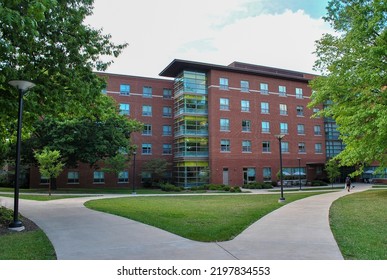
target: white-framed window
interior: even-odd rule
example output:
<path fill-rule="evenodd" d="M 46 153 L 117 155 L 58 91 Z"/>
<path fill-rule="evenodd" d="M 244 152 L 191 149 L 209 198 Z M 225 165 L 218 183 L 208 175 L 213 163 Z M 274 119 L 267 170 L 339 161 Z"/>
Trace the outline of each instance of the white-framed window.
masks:
<path fill-rule="evenodd" d="M 219 81 L 219 88 L 222 90 L 227 90 L 229 89 L 228 78 L 220 78 Z"/>
<path fill-rule="evenodd" d="M 119 113 L 122 115 L 130 115 L 130 104 L 122 103 L 120 103 L 119 106 Z"/>
<path fill-rule="evenodd" d="M 242 80 L 240 83 L 241 91 L 242 92 L 249 92 L 249 81 Z"/>
<path fill-rule="evenodd" d="M 120 94 L 123 95 L 130 95 L 130 85 L 128 84 L 120 84 Z"/>
<path fill-rule="evenodd" d="M 230 140 L 228 139 L 221 139 L 220 144 L 221 147 L 220 148 L 221 152 L 230 152 Z"/>
<path fill-rule="evenodd" d="M 262 121 L 261 125 L 262 133 L 270 133 L 270 122 L 266 121 Z"/>
<path fill-rule="evenodd" d="M 263 170 L 263 177 L 264 181 L 271 181 L 272 179 L 272 172 L 271 167 L 264 167 Z"/>
<path fill-rule="evenodd" d="M 146 143 L 144 144 L 142 144 L 142 154 L 144 155 L 148 155 L 152 154 L 152 144 Z"/>
<path fill-rule="evenodd" d="M 69 171 L 67 175 L 67 183 L 72 184 L 78 184 L 79 182 L 79 172 L 77 171 Z"/>
<path fill-rule="evenodd" d="M 280 115 L 288 115 L 287 106 L 286 104 L 281 104 L 279 105 L 280 111 Z"/>
<path fill-rule="evenodd" d="M 283 134 L 288 134 L 288 124 L 286 123 L 280 123 L 280 133 Z"/>
<path fill-rule="evenodd" d="M 143 92 L 142 96 L 146 98 L 151 98 L 152 96 L 152 87 L 148 86 L 144 86 L 143 88 Z"/>
<path fill-rule="evenodd" d="M 263 141 L 262 144 L 262 152 L 265 153 L 270 153 L 271 151 L 270 142 L 268 141 Z"/>
<path fill-rule="evenodd" d="M 261 102 L 261 113 L 264 114 L 269 114 L 270 110 L 269 112 L 269 103 L 267 102 Z"/>
<path fill-rule="evenodd" d="M 152 135 L 152 125 L 150 124 L 144 124 L 143 127 L 142 135 L 146 135 L 148 136 Z"/>
<path fill-rule="evenodd" d="M 229 99 L 227 98 L 220 98 L 220 110 L 228 110 L 230 109 L 229 104 Z"/>
<path fill-rule="evenodd" d="M 243 140 L 242 143 L 242 152 L 251 152 L 251 141 L 249 140 Z"/>
<path fill-rule="evenodd" d="M 306 151 L 305 143 L 303 142 L 299 142 L 298 145 L 298 153 L 305 153 Z"/>
<path fill-rule="evenodd" d="M 303 124 L 298 124 L 297 127 L 297 134 L 300 135 L 305 135 L 305 125 Z"/>
<path fill-rule="evenodd" d="M 128 171 L 124 171 L 126 170 L 119 172 L 118 175 L 118 182 L 121 183 L 125 183 L 129 182 L 129 176 Z"/>
<path fill-rule="evenodd" d="M 94 171 L 93 174 L 93 183 L 104 183 L 105 181 L 104 172 L 102 171 Z"/>
<path fill-rule="evenodd" d="M 314 128 L 314 135 L 320 136 L 321 134 L 322 136 L 321 130 L 321 126 L 319 125 L 315 125 Z"/>
<path fill-rule="evenodd" d="M 317 154 L 321 154 L 322 152 L 322 144 L 320 143 L 316 143 L 315 146 L 315 153 Z"/>
<path fill-rule="evenodd" d="M 163 155 L 171 155 L 172 153 L 172 144 L 163 144 Z"/>
<path fill-rule="evenodd" d="M 171 118 L 172 116 L 172 107 L 168 106 L 164 106 L 163 109 L 163 117 L 167 118 Z"/>
<path fill-rule="evenodd" d="M 229 119 L 225 119 L 223 118 L 221 119 L 220 120 L 220 130 L 223 131 L 229 131 L 230 129 L 230 124 Z"/>
<path fill-rule="evenodd" d="M 241 111 L 244 112 L 249 112 L 250 110 L 250 101 L 248 100 L 241 100 Z"/>
<path fill-rule="evenodd" d="M 301 88 L 297 88 L 295 89 L 296 97 L 296 98 L 301 99 L 303 98 L 303 89 Z"/>
<path fill-rule="evenodd" d="M 171 125 L 163 125 L 163 130 L 162 135 L 164 136 L 168 136 L 172 135 L 172 129 Z"/>
<path fill-rule="evenodd" d="M 150 105 L 143 105 L 142 108 L 142 116 L 152 116 L 152 106 Z"/>
<path fill-rule="evenodd" d="M 172 97 L 172 91 L 173 90 L 169 89 L 164 88 L 163 91 L 163 98 L 166 99 L 171 99 Z"/>
<path fill-rule="evenodd" d="M 287 96 L 286 90 L 286 86 L 282 86 L 280 85 L 278 89 L 279 91 L 279 96 Z"/>
<path fill-rule="evenodd" d="M 251 132 L 251 121 L 249 120 L 242 120 L 242 131 L 245 132 Z"/>
<path fill-rule="evenodd" d="M 268 84 L 266 83 L 260 83 L 260 90 L 261 94 L 267 94 L 269 93 Z"/>
<path fill-rule="evenodd" d="M 297 114 L 297 116 L 301 116 L 300 117 L 304 116 L 304 107 L 300 105 L 299 104 L 296 108 Z"/>
<path fill-rule="evenodd" d="M 281 149 L 283 153 L 289 153 L 289 143 L 287 142 L 283 142 L 282 140 L 281 145 Z"/>

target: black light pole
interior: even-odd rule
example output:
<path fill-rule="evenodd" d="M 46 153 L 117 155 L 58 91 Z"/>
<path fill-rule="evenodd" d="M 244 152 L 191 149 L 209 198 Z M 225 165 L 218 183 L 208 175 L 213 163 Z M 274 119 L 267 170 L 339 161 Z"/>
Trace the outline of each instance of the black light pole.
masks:
<path fill-rule="evenodd" d="M 281 196 L 278 201 L 278 202 L 282 203 L 286 201 L 285 200 L 283 193 L 283 175 L 282 158 L 282 147 L 281 142 L 285 135 L 281 134 L 277 135 L 274 136 L 279 140 L 279 144 L 280 160 L 280 182 L 281 192 Z"/>
<path fill-rule="evenodd" d="M 136 156 L 136 151 L 133 151 L 133 167 L 132 182 L 132 195 L 136 195 L 135 184 L 135 172 Z"/>
<path fill-rule="evenodd" d="M 35 84 L 31 82 L 27 81 L 18 80 L 14 80 L 9 82 L 9 84 L 17 89 L 19 93 L 19 99 L 18 118 L 17 141 L 16 152 L 15 173 L 14 196 L 14 209 L 13 222 L 9 225 L 9 229 L 19 231 L 24 229 L 22 222 L 18 220 L 19 204 L 19 188 L 20 166 L 21 140 L 22 125 L 23 103 L 23 97 L 26 92 L 31 88 L 35 86 Z"/>
<path fill-rule="evenodd" d="M 300 163 L 301 159 L 300 158 L 296 158 L 298 159 L 299 169 L 299 190 L 301 190 L 302 189 L 301 184 L 301 167 Z"/>

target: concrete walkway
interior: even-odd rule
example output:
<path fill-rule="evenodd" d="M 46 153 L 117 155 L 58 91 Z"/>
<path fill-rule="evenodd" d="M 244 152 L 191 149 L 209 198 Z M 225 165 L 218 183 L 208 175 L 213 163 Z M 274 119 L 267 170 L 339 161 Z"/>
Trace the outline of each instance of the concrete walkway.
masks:
<path fill-rule="evenodd" d="M 47 235 L 55 248 L 59 260 L 88 260 L 99 259 L 104 260 L 115 259 L 156 260 L 160 259 L 173 260 L 205 260 L 210 259 L 223 260 L 227 259 L 304 260 L 338 260 L 343 259 L 329 227 L 329 208 L 332 202 L 340 197 L 349 194 L 345 190 L 311 197 L 288 204 L 260 219 L 231 241 L 214 243 L 206 243 L 189 240 L 151 226 L 146 225 L 124 218 L 87 209 L 83 205 L 86 200 L 96 199 L 96 197 L 83 197 L 42 202 L 27 200 L 20 200 L 20 211 L 23 215 L 36 223 Z M 0 197 L 0 204 L 13 208 L 13 198 Z M 362 191 L 368 189 L 369 185 L 357 184 L 355 189 L 349 193 Z M 110 195 L 102 197 L 118 197 Z"/>

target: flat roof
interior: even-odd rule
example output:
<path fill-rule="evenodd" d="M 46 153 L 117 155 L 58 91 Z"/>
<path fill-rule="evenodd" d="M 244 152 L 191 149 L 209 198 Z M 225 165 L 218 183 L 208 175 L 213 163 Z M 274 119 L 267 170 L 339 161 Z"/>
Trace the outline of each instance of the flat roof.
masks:
<path fill-rule="evenodd" d="M 185 70 L 190 71 L 201 71 L 206 73 L 212 70 L 216 70 L 228 72 L 232 72 L 236 73 L 257 75 L 269 77 L 280 78 L 305 82 L 309 81 L 316 75 L 289 70 L 271 67 L 257 65 L 240 62 L 234 62 L 227 66 L 218 65 L 214 64 L 191 61 L 183 60 L 179 59 L 175 59 L 158 75 L 166 77 L 177 77 L 181 72 Z"/>

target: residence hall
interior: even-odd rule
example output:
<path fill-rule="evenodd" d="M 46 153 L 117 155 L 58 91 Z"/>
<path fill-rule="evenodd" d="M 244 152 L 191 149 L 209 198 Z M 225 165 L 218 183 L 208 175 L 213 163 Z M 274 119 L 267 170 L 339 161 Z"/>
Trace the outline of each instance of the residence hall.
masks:
<path fill-rule="evenodd" d="M 323 118 L 312 118 L 313 113 L 320 109 L 307 107 L 310 100 L 311 90 L 307 83 L 315 76 L 299 72 L 237 62 L 226 66 L 175 59 L 160 74 L 161 78 L 151 78 L 103 73 L 98 74 L 107 79 L 107 89 L 103 92 L 117 101 L 121 113 L 142 122 L 144 126 L 141 132 L 132 133 L 133 144 L 137 145 L 135 173 L 133 174 L 133 161 L 119 176 L 92 169 L 83 164 L 77 169 L 66 169 L 57 180 L 57 187 L 74 187 L 78 185 L 84 187 L 102 186 L 107 187 L 130 187 L 134 178 L 136 187 L 150 178 L 150 174 L 142 171 L 143 164 L 151 159 L 162 158 L 171 163 L 170 169 L 164 177 L 178 186 L 189 187 L 210 183 L 240 186 L 246 183 L 256 181 L 276 181 L 280 166 L 279 147 L 281 143 L 284 175 L 311 180 L 321 178 L 326 160 L 324 122 Z M 31 175 L 30 184 L 34 186 L 46 183 Z M 281 142 L 275 136 L 284 135 Z"/>

